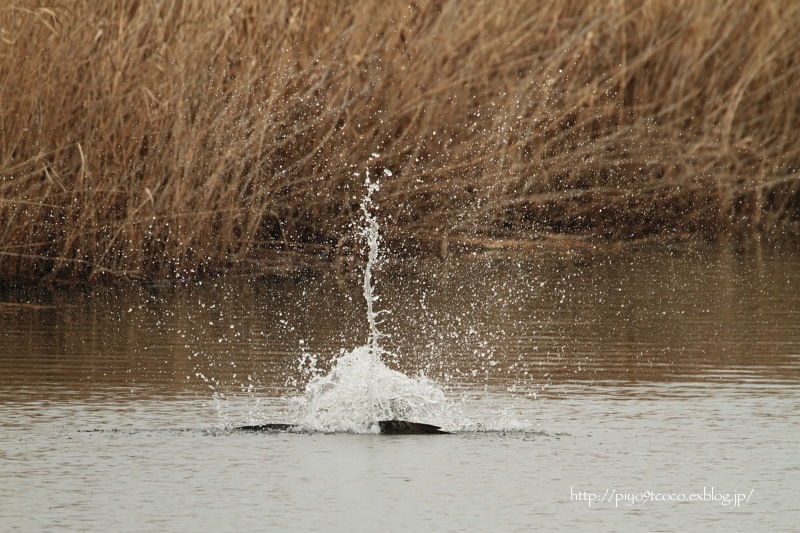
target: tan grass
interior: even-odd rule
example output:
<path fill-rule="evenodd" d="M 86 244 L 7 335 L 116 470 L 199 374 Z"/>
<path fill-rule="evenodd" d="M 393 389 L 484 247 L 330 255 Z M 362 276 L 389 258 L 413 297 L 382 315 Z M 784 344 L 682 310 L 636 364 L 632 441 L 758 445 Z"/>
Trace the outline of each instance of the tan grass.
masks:
<path fill-rule="evenodd" d="M 377 174 L 390 170 L 376 199 L 387 238 L 398 253 L 413 252 L 417 242 L 539 239 L 552 233 L 612 239 L 693 234 L 711 236 L 738 231 L 773 234 L 797 231 L 800 214 L 800 3 L 793 0 L 679 2 L 672 0 L 590 2 L 530 1 L 303 2 L 243 0 L 103 1 L 76 0 L 10 1 L 0 7 L 0 277 L 13 278 L 165 277 L 217 271 L 274 260 L 276 250 L 331 255 L 351 252 L 365 167 Z"/>

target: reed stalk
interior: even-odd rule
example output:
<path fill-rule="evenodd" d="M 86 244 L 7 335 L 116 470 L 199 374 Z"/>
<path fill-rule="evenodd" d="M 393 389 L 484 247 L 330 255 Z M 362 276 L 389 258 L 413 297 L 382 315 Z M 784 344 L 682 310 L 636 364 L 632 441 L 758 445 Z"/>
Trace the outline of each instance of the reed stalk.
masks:
<path fill-rule="evenodd" d="M 329 257 L 354 252 L 366 168 L 376 176 L 389 169 L 374 199 L 384 235 L 397 254 L 434 250 L 430 243 L 535 241 L 562 234 L 603 241 L 699 236 L 713 238 L 734 232 L 776 236 L 800 233 L 800 3 L 793 0 L 741 0 L 572 2 L 564 0 L 364 2 L 221 0 L 177 0 L 167 1 L 11 0 L 0 7 L 0 278 L 17 279 L 165 278 L 191 276 L 274 263 L 278 257 Z"/>

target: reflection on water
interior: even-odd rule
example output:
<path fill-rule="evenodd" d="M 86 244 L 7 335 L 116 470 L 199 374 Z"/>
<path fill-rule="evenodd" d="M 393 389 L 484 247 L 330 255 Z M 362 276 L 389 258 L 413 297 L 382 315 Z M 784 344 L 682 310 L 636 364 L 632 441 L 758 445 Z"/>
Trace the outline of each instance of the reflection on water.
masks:
<path fill-rule="evenodd" d="M 380 308 L 390 310 L 381 329 L 391 336 L 382 343 L 397 356 L 388 365 L 412 375 L 423 374 L 440 383 L 461 409 L 451 428 L 525 429 L 524 433 L 466 433 L 440 441 L 380 440 L 367 436 L 245 436 L 207 430 L 229 424 L 288 421 L 294 414 L 291 396 L 301 393 L 310 378 L 330 368 L 332 357 L 367 342 L 367 329 L 360 280 L 326 273 L 215 281 L 191 286 L 84 290 L 0 289 L 0 499 L 0 522 L 24 529 L 101 530 L 100 508 L 125 502 L 110 527 L 119 530 L 184 530 L 215 524 L 222 529 L 264 526 L 258 519 L 270 514 L 278 527 L 324 528 L 332 522 L 350 530 L 375 529 L 337 514 L 342 505 L 365 507 L 363 520 L 408 519 L 395 496 L 418 513 L 415 520 L 393 524 L 439 529 L 494 528 L 490 520 L 504 518 L 511 529 L 546 523 L 554 530 L 601 524 L 619 527 L 620 514 L 583 515 L 584 507 L 569 500 L 570 489 L 688 490 L 716 483 L 732 490 L 755 488 L 756 500 L 733 521 L 702 505 L 641 505 L 630 531 L 658 523 L 789 528 L 792 503 L 785 491 L 798 488 L 800 420 L 800 256 L 768 250 L 742 256 L 724 248 L 538 254 L 534 256 L 391 263 L 378 272 Z M 154 476 L 163 480 L 171 495 L 154 501 Z M 58 492 L 57 511 L 36 512 Z M 203 513 L 181 513 L 187 507 L 203 507 Z M 323 490 L 345 486 L 334 498 Z"/>
<path fill-rule="evenodd" d="M 796 384 L 800 378 L 800 260 L 790 256 L 738 256 L 731 253 L 655 251 L 576 257 L 543 256 L 530 260 L 463 260 L 459 262 L 418 262 L 389 266 L 380 273 L 380 307 L 391 310 L 382 327 L 391 337 L 383 343 L 398 357 L 389 363 L 411 374 L 422 372 L 449 387 L 495 387 L 524 395 L 641 383 L 696 382 L 742 383 L 766 389 Z M 20 390 L 93 394 L 113 388 L 139 388 L 141 393 L 156 395 L 204 394 L 210 390 L 248 392 L 277 396 L 301 388 L 314 368 L 328 370 L 332 356 L 366 342 L 367 330 L 358 282 L 323 273 L 292 277 L 223 281 L 165 289 L 106 289 L 89 292 L 59 291 L 35 295 L 35 305 L 0 304 L 0 329 L 2 333 L 0 395 L 17 395 Z M 32 295 L 16 291 L 5 296 L 19 300 Z"/>

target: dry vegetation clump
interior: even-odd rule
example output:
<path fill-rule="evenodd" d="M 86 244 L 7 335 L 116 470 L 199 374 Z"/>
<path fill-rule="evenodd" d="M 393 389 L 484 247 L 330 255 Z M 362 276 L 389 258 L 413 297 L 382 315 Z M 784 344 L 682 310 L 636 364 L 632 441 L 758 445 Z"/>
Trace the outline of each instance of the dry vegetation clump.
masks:
<path fill-rule="evenodd" d="M 384 233 L 400 254 L 441 239 L 472 243 L 567 234 L 615 240 L 695 234 L 711 236 L 738 231 L 774 234 L 797 232 L 800 218 L 800 3 L 793 0 L 679 2 L 668 0 L 592 2 L 530 1 L 305 2 L 242 0 L 103 1 L 75 0 L 10 0 L 0 9 L 0 275 L 6 278 L 97 278 L 105 275 L 155 278 L 263 266 L 265 258 L 350 253 L 366 169 L 383 178 L 377 198 Z"/>

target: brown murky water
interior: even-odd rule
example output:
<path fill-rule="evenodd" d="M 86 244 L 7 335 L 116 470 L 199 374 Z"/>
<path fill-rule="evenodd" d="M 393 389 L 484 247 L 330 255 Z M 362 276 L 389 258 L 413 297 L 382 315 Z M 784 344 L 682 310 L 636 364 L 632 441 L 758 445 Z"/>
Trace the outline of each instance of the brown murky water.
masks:
<path fill-rule="evenodd" d="M 654 530 L 658 529 L 793 530 L 800 519 L 800 254 L 763 249 L 742 255 L 722 247 L 607 253 L 545 253 L 531 257 L 416 261 L 387 265 L 376 274 L 379 308 L 391 311 L 383 325 L 393 367 L 437 380 L 457 407 L 457 416 L 437 422 L 457 433 L 442 437 L 335 434 L 238 434 L 227 425 L 294 420 L 296 397 L 314 371 L 327 372 L 333 356 L 365 343 L 367 331 L 360 281 L 327 273 L 248 280 L 223 280 L 191 286 L 58 291 L 6 289 L 0 297 L 0 362 L 0 523 L 4 531 L 59 530 L 79 531 L 292 530 Z"/>

